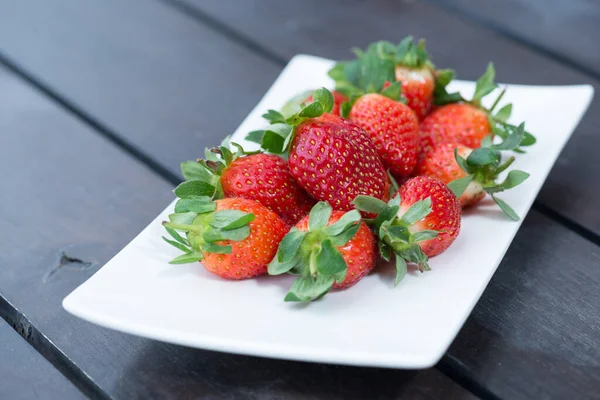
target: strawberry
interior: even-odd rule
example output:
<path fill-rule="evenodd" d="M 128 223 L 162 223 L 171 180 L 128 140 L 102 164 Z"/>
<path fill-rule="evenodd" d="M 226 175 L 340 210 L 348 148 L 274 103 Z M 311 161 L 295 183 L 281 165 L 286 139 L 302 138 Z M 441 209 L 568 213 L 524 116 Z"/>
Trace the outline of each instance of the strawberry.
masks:
<path fill-rule="evenodd" d="M 357 90 L 368 93 L 381 90 L 381 84 L 386 81 L 400 83 L 402 93 L 408 107 L 412 109 L 419 120 L 423 119 L 430 111 L 438 95 L 448 96 L 444 87 L 450 82 L 454 74 L 452 70 L 437 70 L 430 60 L 425 48 L 425 43 L 422 39 L 416 45 L 411 37 L 407 37 L 397 45 L 384 41 L 375 42 L 369 45 L 366 51 L 356 51 L 357 59 L 347 62 L 338 62 L 329 73 L 336 82 L 336 87 L 345 94 L 351 97 Z"/>
<path fill-rule="evenodd" d="M 374 144 L 376 149 L 386 168 L 398 179 L 410 176 L 416 166 L 419 142 L 419 122 L 414 112 L 406 105 L 380 94 L 370 93 L 360 97 L 352 104 L 349 114 L 349 119 L 367 132 Z"/>
<path fill-rule="evenodd" d="M 334 90 L 334 91 L 331 92 L 333 96 L 334 100 L 333 108 L 330 112 L 330 114 L 336 115 L 340 116 L 340 108 L 341 104 L 347 101 L 348 101 L 348 97 L 341 93 Z M 307 103 L 311 103 L 313 102 L 313 98 L 312 94 L 304 101 Z"/>
<path fill-rule="evenodd" d="M 299 93 L 287 101 L 281 109 L 280 111 L 283 116 L 288 117 L 301 111 L 302 107 L 304 107 L 309 104 L 313 102 L 313 95 L 312 97 L 313 90 L 309 91 L 306 91 Z M 348 101 L 348 97 L 343 94 L 339 92 L 334 90 L 332 92 L 334 99 L 334 104 L 332 109 L 330 113 L 336 115 L 340 115 L 340 107 L 344 102 Z"/>
<path fill-rule="evenodd" d="M 347 212 L 333 211 L 328 202 L 319 202 L 314 206 L 309 215 L 300 221 L 282 240 L 276 255 L 268 267 L 269 274 L 274 275 L 290 273 L 300 276 L 294 281 L 284 301 L 311 301 L 323 297 L 331 288 L 344 289 L 353 285 L 373 269 L 376 263 L 375 239 L 372 233 L 360 218 L 360 213 L 355 210 Z"/>
<path fill-rule="evenodd" d="M 497 193 L 510 189 L 520 184 L 529 177 L 528 173 L 518 170 L 511 170 L 507 175 L 504 181 L 500 183 L 496 182 L 500 174 L 509 168 L 515 159 L 513 155 L 502 163 L 502 150 L 516 150 L 526 136 L 523 122 L 515 132 L 499 144 L 492 144 L 490 136 L 482 141 L 483 147 L 472 150 L 463 146 L 455 144 L 440 145 L 430 153 L 428 157 L 421 166 L 421 171 L 441 178 L 460 199 L 463 207 L 471 205 L 480 200 L 488 192 L 495 202 L 507 216 L 516 221 L 519 217 L 513 209 L 505 202 L 497 197 Z"/>
<path fill-rule="evenodd" d="M 458 143 L 471 148 L 477 148 L 481 146 L 481 141 L 488 136 L 497 135 L 504 139 L 515 132 L 517 127 L 506 122 L 512 112 L 512 104 L 504 105 L 497 113 L 493 112 L 506 91 L 501 92 L 490 109 L 482 106 L 481 102 L 484 97 L 497 89 L 498 85 L 494 82 L 495 76 L 495 71 L 492 63 L 490 63 L 485 73 L 477 82 L 475 92 L 471 100 L 465 100 L 459 93 L 447 94 L 444 89 L 440 89 L 439 95 L 436 100 L 441 106 L 437 108 L 421 122 L 421 137 L 419 162 L 425 158 L 428 152 L 440 143 L 449 142 Z M 526 131 L 520 146 L 528 146 L 535 143 L 535 138 Z"/>
<path fill-rule="evenodd" d="M 304 107 L 299 113 L 286 118 L 277 111 L 270 110 L 263 116 L 273 124 L 264 131 L 255 131 L 248 136 L 248 140 L 259 142 L 264 149 L 272 153 L 287 153 L 290 173 L 302 188 L 315 199 L 326 201 L 335 209 L 345 211 L 353 208 L 352 201 L 358 194 L 365 194 L 381 199 L 386 198 L 388 185 L 386 172 L 368 136 L 360 127 L 345 119 L 328 113 L 333 107 L 333 95 L 325 88 L 315 91 L 314 102 Z"/>
<path fill-rule="evenodd" d="M 388 261 L 395 255 L 397 273 L 396 274 L 395 284 L 399 283 L 406 273 L 407 269 L 407 261 L 418 264 L 420 271 L 429 270 L 428 258 L 439 254 L 446 250 L 454 241 L 460 232 L 461 218 L 461 210 L 459 201 L 450 189 L 436 178 L 419 176 L 408 180 L 392 198 L 387 204 L 379 200 L 364 196 L 358 196 L 355 202 L 357 209 L 366 212 L 378 214 L 376 218 L 368 221 L 374 228 L 379 241 L 378 246 L 382 257 Z"/>
<path fill-rule="evenodd" d="M 420 164 L 420 168 L 417 172 L 419 175 L 430 176 L 437 178 L 447 185 L 456 179 L 465 178 L 468 174 L 458 164 L 455 159 L 455 148 L 459 156 L 466 159 L 471 153 L 473 149 L 457 143 L 443 143 L 438 146 L 428 154 L 427 158 Z M 472 180 L 459 198 L 462 209 L 478 202 L 486 195 L 480 183 Z"/>
<path fill-rule="evenodd" d="M 174 214 L 169 215 L 169 222 L 162 222 L 172 239 L 162 238 L 167 242 L 185 253 L 170 261 L 173 265 L 201 261 L 207 270 L 224 278 L 238 280 L 252 277 L 267 273 L 267 265 L 275 256 L 279 243 L 288 231 L 288 227 L 278 215 L 256 201 L 239 198 L 230 198 L 213 201 L 207 196 L 188 195 L 180 190 L 178 194 L 185 194 L 186 198 L 180 199 L 176 204 Z M 186 232 L 185 237 L 181 236 L 177 231 Z"/>
<path fill-rule="evenodd" d="M 294 225 L 299 219 L 308 214 L 315 201 L 292 179 L 287 162 L 277 155 L 258 153 L 247 153 L 239 145 L 231 143 L 238 148 L 234 154 L 225 145 L 211 150 L 210 160 L 189 161 L 182 164 L 182 172 L 187 179 L 205 182 L 215 188 L 215 194 L 212 198 L 237 197 L 255 200 L 275 212 L 289 225 Z"/>

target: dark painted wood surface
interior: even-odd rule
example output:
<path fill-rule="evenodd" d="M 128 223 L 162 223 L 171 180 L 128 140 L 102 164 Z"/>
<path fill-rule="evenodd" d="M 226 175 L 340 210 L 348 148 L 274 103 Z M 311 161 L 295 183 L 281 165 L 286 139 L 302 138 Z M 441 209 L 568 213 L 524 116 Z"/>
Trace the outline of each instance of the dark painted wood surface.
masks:
<path fill-rule="evenodd" d="M 105 125 L 107 129 L 118 132 L 137 147 L 178 174 L 181 160 L 196 158 L 206 145 L 215 145 L 212 138 L 222 138 L 235 129 L 270 86 L 281 68 L 208 28 L 156 1 L 84 0 L 74 2 L 69 0 L 16 2 L 8 0 L 0 0 L 0 50 Z"/>
<path fill-rule="evenodd" d="M 68 400 L 85 398 L 82 393 L 32 347 L 10 326 L 4 321 L 0 319 L 0 398 L 13 400 L 56 399 Z"/>
<path fill-rule="evenodd" d="M 4 181 L 0 218 L 4 224 L 0 236 L 3 250 L 0 254 L 0 296 L 17 310 L 3 310 L 4 316 L 20 328 L 31 331 L 28 335 L 37 348 L 61 367 L 88 395 L 119 398 L 273 398 L 290 397 L 313 398 L 449 398 L 472 398 L 471 394 L 435 369 L 416 372 L 342 367 L 244 357 L 197 350 L 155 342 L 107 330 L 70 316 L 61 307 L 62 299 L 90 276 L 143 228 L 171 199 L 171 185 L 16 78 L 0 67 L 0 141 L 0 170 L 12 172 Z"/>
<path fill-rule="evenodd" d="M 437 0 L 435 3 L 462 14 L 469 19 L 505 33 L 518 40 L 522 40 L 533 45 L 544 51 L 557 55 L 560 61 L 568 64 L 573 63 L 600 75 L 600 48 L 597 41 L 600 36 L 600 2 L 593 0 L 553 0 L 549 1 L 529 0 L 505 0 L 501 1 L 489 0 L 472 1 L 468 0 Z"/>
<path fill-rule="evenodd" d="M 371 1 L 367 11 L 363 2 L 321 2 L 317 0 L 302 2 L 212 0 L 130 1 L 109 0 L 102 3 L 86 0 L 74 4 L 66 0 L 50 3 L 41 1 L 15 2 L 5 1 L 0 17 L 0 49 L 37 77 L 131 143 L 178 174 L 179 161 L 196 156 L 203 147 L 234 129 L 265 92 L 287 60 L 296 53 L 306 53 L 335 58 L 347 57 L 351 46 L 364 46 L 372 40 L 401 38 L 409 34 L 429 39 L 429 48 L 440 66 L 455 66 L 463 79 L 474 79 L 481 74 L 489 60 L 495 60 L 500 81 L 531 84 L 572 84 L 591 83 L 600 89 L 600 82 L 559 64 L 493 32 L 474 25 L 429 3 L 413 2 Z M 600 164 L 596 162 L 597 146 L 590 146 L 600 128 L 600 99 L 596 99 L 563 153 L 540 194 L 538 201 L 600 235 L 600 214 L 585 205 L 600 201 L 600 187 L 590 184 L 581 170 L 582 163 L 591 175 L 600 175 Z M 191 10 L 174 11 L 168 4 L 189 6 Z"/>
<path fill-rule="evenodd" d="M 350 45 L 363 45 L 371 40 L 410 33 L 427 37 L 440 65 L 455 64 L 465 78 L 474 78 L 489 59 L 496 59 L 502 80 L 524 83 L 582 83 L 590 80 L 493 33 L 479 29 L 430 5 L 375 2 L 367 20 L 358 4 L 346 4 L 343 15 L 320 2 L 318 20 L 307 3 L 307 15 L 293 3 L 260 8 L 262 3 L 197 2 L 203 13 L 190 17 L 158 2 L 55 3 L 51 8 L 44 2 L 5 2 L 0 17 L 0 50 L 77 107 L 175 171 L 179 160 L 195 156 L 200 149 L 223 136 L 222 126 L 233 130 L 263 93 L 288 57 L 299 51 L 333 57 L 345 56 Z M 463 398 L 469 395 L 434 369 L 417 373 L 296 363 L 227 355 L 166 345 L 105 330 L 68 316 L 60 307 L 60 300 L 128 242 L 169 200 L 171 185 L 5 72 L 0 79 L 0 125 L 1 129 L 0 170 L 14 170 L 14 179 L 8 180 L 0 216 L 12 229 L 0 231 L 6 251 L 0 257 L 0 293 L 27 314 L 34 326 L 48 338 L 35 344 L 49 352 L 63 351 L 73 380 L 77 370 L 87 375 L 79 385 L 92 392 L 120 398 L 205 396 L 212 397 L 404 397 Z M 590 344 L 598 341 L 598 305 L 592 296 L 599 279 L 592 266 L 598 265 L 598 247 L 533 211 L 470 319 L 442 363 L 494 395 L 510 398 L 555 397 L 566 395 L 593 397 L 598 383 L 598 353 Z M 594 138 L 597 124 L 592 110 L 563 154 L 541 196 L 543 202 L 595 230 L 600 224 L 599 215 L 580 205 L 597 199 L 597 188 L 588 184 L 596 164 L 589 164 L 590 175 L 571 175 L 583 161 L 595 160 Z M 212 106 L 224 90 L 227 107 Z M 205 129 L 197 136 L 192 135 L 200 120 Z M 362 30 L 350 29 L 352 21 L 361 21 Z M 572 196 L 560 196 L 567 189 Z"/>

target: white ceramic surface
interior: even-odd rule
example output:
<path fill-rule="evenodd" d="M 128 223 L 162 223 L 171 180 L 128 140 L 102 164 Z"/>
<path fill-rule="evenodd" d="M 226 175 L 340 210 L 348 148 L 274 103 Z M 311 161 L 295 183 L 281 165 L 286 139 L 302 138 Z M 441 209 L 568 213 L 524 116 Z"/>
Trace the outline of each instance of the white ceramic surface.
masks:
<path fill-rule="evenodd" d="M 491 201 L 485 201 L 475 210 L 465 214 L 460 236 L 448 251 L 430 261 L 432 271 L 426 273 L 410 272 L 397 288 L 393 287 L 393 268 L 383 266 L 349 290 L 329 294 L 321 301 L 305 305 L 284 303 L 283 298 L 293 278 L 288 276 L 262 278 L 238 282 L 225 281 L 207 272 L 198 264 L 175 266 L 167 264 L 179 252 L 162 241 L 163 229 L 160 224 L 172 210 L 172 204 L 96 274 L 67 297 L 63 303 L 66 310 L 81 318 L 112 329 L 163 341 L 211 350 L 276 358 L 355 365 L 406 368 L 425 368 L 434 365 L 447 349 L 477 302 L 504 255 L 520 225 L 503 216 Z M 519 187 L 500 195 L 524 218 L 560 152 L 591 101 L 594 89 L 589 85 L 552 87 L 509 85 L 504 102 L 514 102 L 512 122 L 527 121 L 527 129 L 537 136 L 538 143 L 517 159 L 513 166 L 530 172 L 532 176 Z M 332 61 L 300 54 L 293 58 L 268 92 L 235 133 L 233 140 L 242 143 L 246 132 L 264 126 L 260 115 L 269 108 L 278 109 L 293 93 L 331 84 L 326 73 Z M 452 86 L 470 97 L 474 88 L 473 82 L 456 82 Z"/>

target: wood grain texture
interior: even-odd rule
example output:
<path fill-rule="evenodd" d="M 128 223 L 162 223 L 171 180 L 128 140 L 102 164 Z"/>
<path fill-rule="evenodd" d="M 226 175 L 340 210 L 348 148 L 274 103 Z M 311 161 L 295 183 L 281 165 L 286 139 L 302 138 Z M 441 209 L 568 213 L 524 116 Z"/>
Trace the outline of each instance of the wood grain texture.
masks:
<path fill-rule="evenodd" d="M 321 2 L 317 0 L 290 3 L 273 0 L 250 0 L 240 4 L 234 0 L 171 0 L 175 4 L 183 3 L 194 7 L 202 13 L 247 36 L 278 57 L 289 58 L 298 53 L 306 53 L 337 59 L 351 57 L 350 47 L 364 47 L 370 42 L 383 39 L 398 40 L 408 35 L 426 38 L 429 50 L 438 66 L 456 68 L 461 79 L 477 79 L 491 59 L 495 62 L 499 81 L 524 84 L 558 85 L 567 84 L 591 84 L 600 91 L 600 81 L 561 65 L 489 30 L 484 29 L 428 3 L 375 0 L 368 3 L 357 1 L 339 1 Z M 587 113 L 557 162 L 537 200 L 557 212 L 600 235 L 600 213 L 585 205 L 600 202 L 600 186 L 588 184 L 590 177 L 600 175 L 600 164 L 596 160 L 600 144 L 597 133 L 600 128 L 600 100 L 597 96 Z"/>
<path fill-rule="evenodd" d="M 78 399 L 85 399 L 84 395 L 63 376 L 10 326 L 0 318 L 0 397 L 4 399 L 18 400 L 51 399 L 61 399 L 65 400 Z"/>
<path fill-rule="evenodd" d="M 183 15 L 158 2 L 141 0 L 72 1 L 60 0 L 50 3 L 43 0 L 10 1 L 0 0 L 0 51 L 17 61 L 34 75 L 101 122 L 109 129 L 123 134 L 129 142 L 178 173 L 180 161 L 196 158 L 203 153 L 204 147 L 216 145 L 212 138 L 222 138 L 231 133 L 267 90 L 279 72 L 280 68 Z"/>
<path fill-rule="evenodd" d="M 572 60 L 590 70 L 600 74 L 600 51 L 597 40 L 600 36 L 600 26 L 598 22 L 600 15 L 600 3 L 593 0 L 551 0 L 547 1 L 525 0 L 505 0 L 501 2 L 490 0 L 479 0 L 475 2 L 467 0 L 444 0 L 435 2 L 441 6 L 448 6 L 470 18 L 475 18 L 484 24 L 491 25 L 499 29 L 560 56 L 568 60 Z"/>
<path fill-rule="evenodd" d="M 20 81 L 0 67 L 0 170 L 12 172 L 4 176 L 0 214 L 4 229 L 0 230 L 0 295 L 28 317 L 28 329 L 39 331 L 43 337 L 36 345 L 51 347 L 43 350 L 51 355 L 61 352 L 67 360 L 67 369 L 80 369 L 86 377 L 77 384 L 89 392 L 97 389 L 96 395 L 120 399 L 141 398 L 179 399 L 184 398 L 331 398 L 335 399 L 362 398 L 472 399 L 472 395 L 435 369 L 416 372 L 343 367 L 245 357 L 198 350 L 151 341 L 104 329 L 71 316 L 61 308 L 62 299 L 95 272 L 142 229 L 171 199 L 170 185 Z"/>

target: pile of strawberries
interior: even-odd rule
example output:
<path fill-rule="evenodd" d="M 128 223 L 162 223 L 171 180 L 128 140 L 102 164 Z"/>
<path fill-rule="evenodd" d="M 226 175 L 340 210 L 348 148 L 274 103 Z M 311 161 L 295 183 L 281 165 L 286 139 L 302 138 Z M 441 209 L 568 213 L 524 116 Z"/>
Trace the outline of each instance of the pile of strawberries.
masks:
<path fill-rule="evenodd" d="M 450 70 L 437 70 L 428 58 L 423 41 L 415 44 L 410 36 L 397 45 L 387 42 L 374 42 L 364 51 L 357 51 L 355 60 L 336 63 L 329 73 L 336 85 L 333 93 L 323 87 L 311 93 L 297 95 L 279 111 L 269 110 L 263 115 L 269 124 L 264 130 L 249 132 L 247 139 L 261 144 L 261 151 L 248 152 L 234 143 L 207 150 L 205 159 L 184 162 L 181 167 L 186 181 L 174 189 L 178 199 L 174 212 L 163 225 L 171 237 L 164 240 L 184 252 L 170 263 L 177 264 L 201 261 L 207 270 L 227 279 L 245 279 L 264 274 L 293 274 L 297 276 L 286 296 L 285 301 L 310 301 L 318 299 L 333 289 L 343 289 L 352 286 L 373 269 L 379 259 L 394 260 L 396 267 L 395 285 L 405 276 L 409 263 L 423 271 L 429 270 L 428 259 L 445 251 L 459 235 L 463 208 L 473 206 L 488 193 L 509 218 L 517 220 L 519 216 L 496 194 L 524 182 L 529 174 L 516 170 L 509 171 L 502 182 L 497 181 L 499 174 L 508 169 L 515 158 L 503 156 L 505 152 L 522 153 L 522 148 L 534 144 L 536 139 L 524 130 L 524 125 L 516 126 L 507 123 L 512 108 L 510 104 L 496 110 L 504 90 L 489 109 L 482 105 L 481 99 L 498 89 L 492 63 L 478 81 L 471 100 L 445 90 L 455 74 Z"/>

